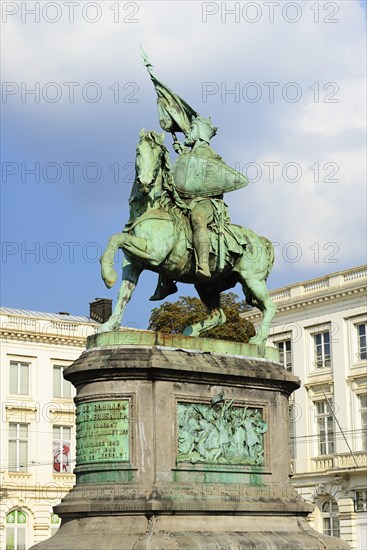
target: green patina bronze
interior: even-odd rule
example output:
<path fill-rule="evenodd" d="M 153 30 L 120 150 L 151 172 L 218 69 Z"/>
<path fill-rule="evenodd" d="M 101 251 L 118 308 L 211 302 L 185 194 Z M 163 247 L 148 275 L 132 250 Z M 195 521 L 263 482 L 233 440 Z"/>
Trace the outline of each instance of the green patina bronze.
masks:
<path fill-rule="evenodd" d="M 213 399 L 212 404 L 192 403 L 178 403 L 178 452 L 177 463 L 186 462 L 197 463 L 260 466 L 264 466 L 264 446 L 263 435 L 268 429 L 267 423 L 262 419 L 262 413 L 261 409 L 242 406 L 233 406 L 233 400 L 227 402 L 222 393 L 217 398 Z"/>
<path fill-rule="evenodd" d="M 246 228 L 231 224 L 227 207 L 223 200 L 223 194 L 243 187 L 249 183 L 244 176 L 226 165 L 222 158 L 211 148 L 210 141 L 217 132 L 210 119 L 203 118 L 182 99 L 157 78 L 147 57 L 143 53 L 143 58 L 157 92 L 159 120 L 162 128 L 173 135 L 173 148 L 179 156 L 171 168 L 169 152 L 164 143 L 164 134 L 142 130 L 136 153 L 136 174 L 129 201 L 130 217 L 123 231 L 112 236 L 101 259 L 102 278 L 109 289 L 118 279 L 113 260 L 118 247 L 124 251 L 123 275 L 116 305 L 110 319 L 100 327 L 99 332 L 118 330 L 126 306 L 144 269 L 159 273 L 158 285 L 150 300 L 160 300 L 177 291 L 176 282 L 194 284 L 200 298 L 207 307 L 210 316 L 200 322 L 185 328 L 184 335 L 198 337 L 207 330 L 223 324 L 226 320 L 220 301 L 220 293 L 241 283 L 248 304 L 258 307 L 263 313 L 263 324 L 249 343 L 264 346 L 276 308 L 267 292 L 266 281 L 274 263 L 274 250 L 270 241 Z M 182 132 L 185 137 L 183 144 L 177 140 L 176 132 Z"/>
<path fill-rule="evenodd" d="M 170 334 L 145 330 L 130 329 L 122 327 L 117 331 L 103 332 L 92 335 L 87 338 L 87 349 L 106 346 L 162 346 L 177 349 L 190 350 L 220 354 L 245 357 L 258 357 L 261 352 L 263 357 L 271 361 L 279 362 L 279 351 L 276 347 L 266 346 L 261 348 L 257 345 L 224 340 L 204 338 L 194 339 L 178 334 Z"/>
<path fill-rule="evenodd" d="M 76 424 L 77 428 L 76 436 L 77 442 L 77 466 L 84 464 L 112 462 L 129 462 L 129 400 L 115 400 L 113 401 L 96 401 L 79 404 L 77 407 Z"/>

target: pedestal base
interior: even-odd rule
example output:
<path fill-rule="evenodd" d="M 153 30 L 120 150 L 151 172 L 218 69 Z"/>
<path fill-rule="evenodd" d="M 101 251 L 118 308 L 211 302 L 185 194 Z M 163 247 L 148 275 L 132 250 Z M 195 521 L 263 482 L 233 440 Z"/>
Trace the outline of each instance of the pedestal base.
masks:
<path fill-rule="evenodd" d="M 195 550 L 313 550 L 320 549 L 347 550 L 349 545 L 340 540 L 324 536 L 312 530 L 304 519 L 313 508 L 300 498 L 289 482 L 289 452 L 288 397 L 299 385 L 299 380 L 271 359 L 273 350 L 269 349 L 263 358 L 215 352 L 215 343 L 208 353 L 202 340 L 179 337 L 179 349 L 174 349 L 174 337 L 170 341 L 170 347 L 137 343 L 122 345 L 115 333 L 100 340 L 96 337 L 89 339 L 89 348 L 64 374 L 77 387 L 77 465 L 75 469 L 77 484 L 54 511 L 62 517 L 62 525 L 54 537 L 33 547 L 33 550 Z M 200 343 L 199 350 L 193 350 L 196 341 Z"/>
<path fill-rule="evenodd" d="M 159 515 L 145 516 L 100 516 L 69 520 L 61 526 L 57 534 L 47 541 L 33 547 L 32 550 L 172 550 L 314 550 L 346 550 L 350 546 L 339 539 L 327 537 L 311 529 L 305 519 L 300 517 L 278 516 L 236 516 L 220 515 L 163 516 Z"/>

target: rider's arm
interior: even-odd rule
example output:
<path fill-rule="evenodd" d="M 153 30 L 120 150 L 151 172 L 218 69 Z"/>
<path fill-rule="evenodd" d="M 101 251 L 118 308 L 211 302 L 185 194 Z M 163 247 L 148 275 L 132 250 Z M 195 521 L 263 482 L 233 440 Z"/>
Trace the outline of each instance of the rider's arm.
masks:
<path fill-rule="evenodd" d="M 175 152 L 180 155 L 182 154 L 190 151 L 190 149 L 186 147 L 178 141 L 175 141 L 172 146 Z"/>

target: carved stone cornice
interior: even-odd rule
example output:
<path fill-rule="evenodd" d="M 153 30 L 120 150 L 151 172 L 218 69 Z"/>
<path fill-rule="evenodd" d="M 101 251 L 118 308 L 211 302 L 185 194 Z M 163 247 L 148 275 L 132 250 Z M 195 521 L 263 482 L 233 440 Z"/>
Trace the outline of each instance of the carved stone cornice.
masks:
<path fill-rule="evenodd" d="M 360 283 L 351 287 L 340 287 L 323 290 L 308 296 L 303 295 L 298 297 L 274 301 L 277 307 L 277 314 L 299 309 L 309 308 L 315 307 L 323 303 L 335 301 L 339 299 L 344 299 L 348 297 L 361 295 L 362 296 L 366 295 L 367 287 L 366 283 L 361 286 Z M 239 316 L 243 317 L 252 322 L 261 318 L 262 315 L 258 309 L 254 312 L 247 312 Z"/>
<path fill-rule="evenodd" d="M 64 372 L 65 378 L 77 386 L 84 383 L 87 371 L 94 380 L 109 381 L 114 379 L 137 380 L 163 380 L 204 384 L 235 384 L 239 386 L 279 391 L 288 395 L 300 386 L 300 380 L 295 376 L 287 372 L 280 364 L 265 359 L 206 353 L 200 353 L 153 346 L 113 346 L 87 350 L 69 367 Z"/>
<path fill-rule="evenodd" d="M 63 335 L 46 334 L 15 330 L 7 328 L 4 329 L 0 329 L 0 340 L 5 341 L 14 341 L 32 343 L 54 345 L 60 345 L 64 346 L 86 348 L 86 337 L 79 337 Z"/>

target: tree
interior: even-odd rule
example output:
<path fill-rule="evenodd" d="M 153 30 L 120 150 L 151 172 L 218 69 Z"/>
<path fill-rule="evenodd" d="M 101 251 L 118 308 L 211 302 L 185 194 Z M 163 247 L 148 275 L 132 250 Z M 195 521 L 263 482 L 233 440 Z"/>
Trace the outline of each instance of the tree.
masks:
<path fill-rule="evenodd" d="M 149 325 L 148 329 L 173 334 L 181 334 L 186 326 L 196 323 L 206 318 L 208 313 L 203 303 L 197 297 L 180 297 L 178 301 L 174 302 L 165 302 L 158 307 L 153 309 L 149 321 Z M 237 341 L 246 343 L 256 333 L 253 324 L 246 320 L 241 318 L 239 314 L 248 310 L 248 307 L 245 301 L 238 301 L 238 296 L 231 292 L 221 294 L 221 304 L 227 319 L 225 324 L 207 331 L 202 334 L 203 337 Z"/>

